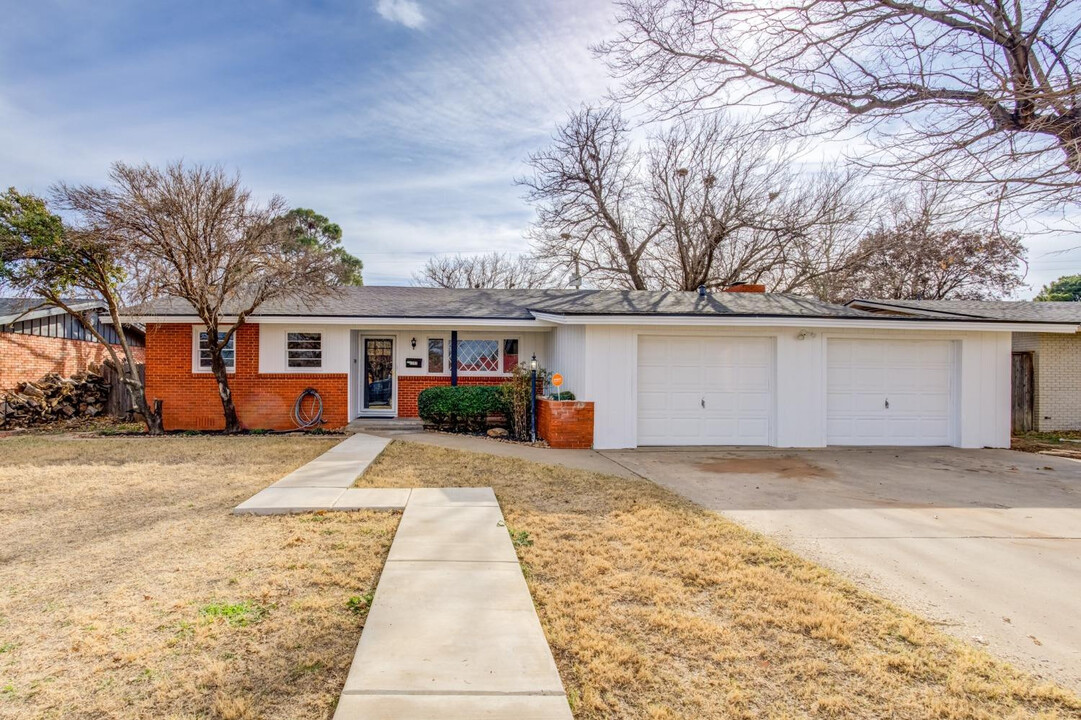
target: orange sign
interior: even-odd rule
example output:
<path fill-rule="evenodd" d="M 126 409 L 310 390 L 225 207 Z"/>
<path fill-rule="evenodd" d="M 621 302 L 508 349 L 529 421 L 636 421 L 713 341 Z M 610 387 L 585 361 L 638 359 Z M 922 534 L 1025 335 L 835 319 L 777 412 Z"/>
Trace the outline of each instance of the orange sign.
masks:
<path fill-rule="evenodd" d="M 556 373 L 551 376 L 551 383 L 556 387 L 561 386 L 563 382 L 563 378 L 561 374 Z"/>

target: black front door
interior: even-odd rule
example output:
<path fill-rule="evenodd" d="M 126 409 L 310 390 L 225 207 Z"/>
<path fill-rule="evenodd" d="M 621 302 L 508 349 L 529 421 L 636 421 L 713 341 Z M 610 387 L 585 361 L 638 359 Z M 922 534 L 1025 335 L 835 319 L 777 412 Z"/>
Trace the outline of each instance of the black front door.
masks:
<path fill-rule="evenodd" d="M 363 410 L 393 410 L 393 340 L 389 338 L 363 338 Z"/>

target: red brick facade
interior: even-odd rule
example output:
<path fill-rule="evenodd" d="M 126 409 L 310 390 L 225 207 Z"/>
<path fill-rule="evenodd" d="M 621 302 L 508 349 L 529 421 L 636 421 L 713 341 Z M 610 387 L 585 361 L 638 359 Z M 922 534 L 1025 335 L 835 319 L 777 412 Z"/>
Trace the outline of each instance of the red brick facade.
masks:
<path fill-rule="evenodd" d="M 324 427 L 328 429 L 343 427 L 349 421 L 347 373 L 311 373 L 259 374 L 259 325 L 241 325 L 236 334 L 236 369 L 230 376 L 230 386 L 241 423 L 248 429 L 288 430 L 294 427 L 291 415 L 294 402 L 303 390 L 311 386 L 322 395 Z M 216 383 L 212 373 L 192 372 L 192 324 L 151 324 L 147 326 L 146 369 L 147 397 L 150 402 L 162 398 L 164 426 L 168 430 L 192 429 L 209 430 L 224 428 L 224 420 Z"/>
<path fill-rule="evenodd" d="M 550 447 L 557 448 L 587 449 L 592 447 L 594 430 L 594 406 L 593 402 L 569 401 L 555 401 L 537 398 L 537 429 L 538 437 L 547 441 Z"/>
<path fill-rule="evenodd" d="M 397 413 L 399 417 L 418 417 L 417 398 L 422 391 L 430 387 L 447 386 L 451 384 L 449 376 L 410 376 L 400 375 L 397 380 L 398 404 Z M 459 375 L 458 380 L 458 385 L 499 385 L 508 381 L 507 377 L 463 376 Z"/>
<path fill-rule="evenodd" d="M 110 357 L 104 346 L 96 342 L 14 333 L 0 333 L 0 390 L 12 389 L 19 381 L 34 381 L 46 374 L 54 372 L 66 377 L 85 369 L 89 362 L 101 363 Z M 138 362 L 144 362 L 144 348 L 131 348 Z M 123 355 L 121 348 L 117 346 L 118 355 Z"/>

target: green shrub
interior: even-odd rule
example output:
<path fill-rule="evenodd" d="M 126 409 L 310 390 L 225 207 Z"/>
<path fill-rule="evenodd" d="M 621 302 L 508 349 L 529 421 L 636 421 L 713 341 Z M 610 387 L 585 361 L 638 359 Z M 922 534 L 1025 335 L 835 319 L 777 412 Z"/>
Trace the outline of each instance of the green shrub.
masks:
<path fill-rule="evenodd" d="M 457 432 L 468 431 L 478 432 L 486 429 L 488 416 L 494 414 L 504 414 L 506 406 L 499 386 L 442 386 L 425 389 L 418 397 L 418 413 L 425 422 L 443 429 Z"/>
<path fill-rule="evenodd" d="M 559 401 L 572 401 L 576 399 L 574 393 L 568 390 L 559 392 L 552 395 L 551 399 Z"/>

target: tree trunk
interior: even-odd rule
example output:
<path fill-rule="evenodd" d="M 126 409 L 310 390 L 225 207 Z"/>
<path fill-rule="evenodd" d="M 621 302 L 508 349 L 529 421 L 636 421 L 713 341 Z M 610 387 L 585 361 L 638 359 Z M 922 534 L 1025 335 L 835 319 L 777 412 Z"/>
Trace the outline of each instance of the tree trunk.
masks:
<path fill-rule="evenodd" d="M 219 348 L 217 352 L 211 352 L 211 362 L 212 370 L 217 382 L 219 394 L 222 404 L 225 423 L 224 433 L 229 434 L 240 433 L 243 429 L 238 417 L 228 380 L 228 372 Z"/>
<path fill-rule="evenodd" d="M 106 291 L 98 287 L 106 301 L 115 330 L 119 338 L 124 355 L 122 363 L 113 345 L 100 333 L 85 313 L 73 310 L 57 294 L 45 294 L 41 295 L 51 304 L 63 310 L 78 321 L 106 350 L 121 375 L 122 382 L 130 389 L 138 411 L 143 415 L 149 436 L 164 434 L 160 400 L 156 400 L 152 410 L 146 399 L 145 388 L 137 370 L 126 335 L 126 331 L 120 317 L 117 302 L 105 284 Z"/>

